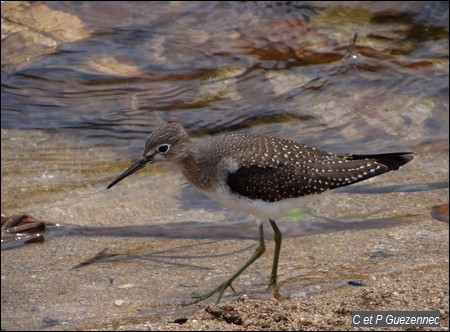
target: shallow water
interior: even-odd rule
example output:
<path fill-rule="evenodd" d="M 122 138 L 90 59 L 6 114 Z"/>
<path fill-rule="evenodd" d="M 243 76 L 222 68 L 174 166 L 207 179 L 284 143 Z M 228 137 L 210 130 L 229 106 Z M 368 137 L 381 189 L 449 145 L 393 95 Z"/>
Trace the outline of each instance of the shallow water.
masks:
<path fill-rule="evenodd" d="M 44 129 L 83 139 L 88 146 L 106 146 L 111 150 L 122 148 L 132 156 L 139 152 L 144 137 L 163 121 L 180 121 L 192 134 L 201 135 L 240 130 L 279 134 L 338 151 L 410 147 L 414 140 L 437 140 L 446 134 L 448 56 L 446 3 L 383 4 L 379 3 L 302 4 L 200 3 L 117 3 L 101 6 L 97 3 L 43 3 L 34 4 L 2 4 L 6 37 L 2 46 L 7 46 L 2 59 L 2 129 Z M 359 31 L 355 52 L 356 59 L 343 60 L 355 31 Z M 47 44 L 37 39 L 32 46 L 27 45 L 38 37 L 46 38 Z"/>
<path fill-rule="evenodd" d="M 393 227 L 406 221 L 427 218 L 432 206 L 448 201 L 448 6 L 446 2 L 343 2 L 275 3 L 219 2 L 110 3 L 86 2 L 2 2 L 2 88 L 1 201 L 3 214 L 26 213 L 48 222 L 62 224 L 62 228 L 51 228 L 44 243 L 18 247 L 2 243 L 2 257 L 2 329 L 80 328 L 87 316 L 90 324 L 142 317 L 175 314 L 177 305 L 205 284 L 194 282 L 208 270 L 211 287 L 247 258 L 258 232 L 252 218 L 224 209 L 190 187 L 173 170 L 156 167 L 141 171 L 106 192 L 106 185 L 140 155 L 146 135 L 165 121 L 179 121 L 195 137 L 234 132 L 251 132 L 284 137 L 334 152 L 372 153 L 394 151 L 416 151 L 416 159 L 399 172 L 347 189 L 280 224 L 288 239 L 344 231 Z M 365 275 L 362 270 L 343 269 L 330 281 L 330 275 L 302 270 L 301 266 L 286 272 L 284 294 L 307 293 L 311 282 L 338 287 L 350 275 Z M 95 264 L 74 270 L 70 269 L 105 249 L 125 254 L 125 261 Z M 126 256 L 185 247 L 174 258 L 150 257 L 164 262 L 143 263 Z M 242 276 L 242 285 L 255 291 L 255 278 L 261 283 L 269 268 Z M 347 58 L 348 44 L 358 30 L 354 52 Z M 131 287 L 110 289 L 110 279 Z M 207 256 L 205 265 L 197 268 L 196 256 Z M 227 266 L 220 265 L 221 254 L 233 260 Z M 125 307 L 111 300 L 127 299 Z M 206 237 L 203 248 L 198 240 Z"/>

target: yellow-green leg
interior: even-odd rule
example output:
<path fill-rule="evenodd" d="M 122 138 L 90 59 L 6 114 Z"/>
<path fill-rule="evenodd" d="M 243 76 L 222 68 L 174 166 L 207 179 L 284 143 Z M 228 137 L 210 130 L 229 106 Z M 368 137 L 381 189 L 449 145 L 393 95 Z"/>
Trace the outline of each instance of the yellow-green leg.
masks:
<path fill-rule="evenodd" d="M 218 297 L 216 303 L 217 304 L 220 300 L 224 292 L 228 287 L 232 288 L 231 284 L 240 274 L 254 262 L 265 252 L 265 246 L 263 228 L 263 223 L 259 227 L 259 243 L 253 254 L 247 262 L 235 273 L 232 276 L 210 292 L 203 295 L 198 296 L 194 296 L 193 300 L 183 305 L 188 305 L 193 304 L 208 298 L 218 292 Z M 276 268 L 275 270 L 275 277 L 276 275 Z"/>
<path fill-rule="evenodd" d="M 274 286 L 277 282 L 277 273 L 279 258 L 280 252 L 281 250 L 282 234 L 279 229 L 274 220 L 269 219 L 269 220 L 274 232 L 275 247 L 274 256 L 271 275 L 269 283 L 269 286 Z"/>

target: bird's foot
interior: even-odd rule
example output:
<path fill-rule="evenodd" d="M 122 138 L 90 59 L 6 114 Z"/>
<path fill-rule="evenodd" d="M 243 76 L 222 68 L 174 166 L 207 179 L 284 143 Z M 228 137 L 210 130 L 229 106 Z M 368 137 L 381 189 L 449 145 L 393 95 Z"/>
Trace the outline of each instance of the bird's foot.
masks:
<path fill-rule="evenodd" d="M 273 287 L 277 285 L 277 276 L 275 275 L 271 275 L 271 278 L 270 276 L 269 282 L 267 286 L 269 288 Z"/>
<path fill-rule="evenodd" d="M 271 276 L 271 277 L 268 284 L 267 285 L 267 291 L 272 290 L 273 290 L 273 297 L 278 300 L 282 297 L 281 296 L 279 292 L 279 286 L 277 282 L 277 278 L 273 276 Z"/>
<path fill-rule="evenodd" d="M 195 295 L 191 301 L 186 302 L 182 304 L 184 306 L 191 305 L 207 299 L 217 293 L 218 293 L 218 297 L 216 303 L 217 304 L 218 304 L 222 297 L 225 290 L 229 287 L 236 293 L 236 292 L 232 285 L 230 280 L 227 280 L 218 286 L 218 287 L 207 293 L 202 295 Z"/>
<path fill-rule="evenodd" d="M 255 261 L 264 253 L 265 249 L 263 229 L 263 223 L 259 227 L 259 244 L 256 248 L 253 254 L 247 262 L 236 272 L 232 276 L 210 292 L 200 296 L 194 296 L 193 300 L 189 302 L 183 304 L 184 306 L 197 303 L 208 298 L 217 293 L 218 293 L 218 297 L 216 303 L 218 303 L 222 297 L 225 290 L 229 287 L 235 292 L 235 291 L 231 284 L 237 277 Z M 273 268 L 273 272 L 272 274 L 275 281 L 276 281 L 276 268 Z"/>

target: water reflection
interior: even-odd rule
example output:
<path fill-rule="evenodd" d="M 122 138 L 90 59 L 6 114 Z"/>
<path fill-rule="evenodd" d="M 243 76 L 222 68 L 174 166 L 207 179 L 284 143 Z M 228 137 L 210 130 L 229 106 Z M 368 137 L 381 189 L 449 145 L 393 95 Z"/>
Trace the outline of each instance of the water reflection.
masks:
<path fill-rule="evenodd" d="M 4 12 L 12 25 L 17 21 L 27 25 L 26 16 L 47 11 L 62 21 L 67 20 L 75 36 L 59 36 L 49 20 L 42 21 L 34 33 L 53 38 L 56 43 L 50 54 L 37 58 L 38 52 L 29 55 L 33 61 L 16 64 L 17 69 L 2 73 L 2 128 L 47 129 L 72 128 L 95 144 L 106 139 L 121 147 L 124 140 L 139 140 L 138 133 L 146 134 L 162 121 L 178 121 L 191 131 L 249 127 L 269 123 L 276 124 L 280 116 L 291 115 L 283 121 L 296 122 L 291 126 L 265 126 L 265 131 L 278 131 L 281 127 L 296 136 L 295 126 L 304 134 L 316 134 L 317 125 L 324 127 L 323 134 L 334 133 L 330 140 L 341 142 L 356 139 L 360 136 L 369 137 L 371 141 L 418 126 L 428 126 L 422 120 L 410 115 L 404 104 L 404 99 L 412 100 L 411 105 L 426 101 L 429 95 L 447 85 L 445 73 L 436 54 L 447 39 L 446 24 L 435 16 L 442 17 L 442 3 L 404 6 L 405 15 L 395 6 L 379 4 L 324 6 L 320 4 L 262 4 L 224 3 L 203 4 L 135 4 L 107 5 L 107 15 L 95 4 L 71 5 L 41 4 Z M 350 67 L 342 64 L 348 42 L 356 30 L 362 30 L 355 50 L 361 55 L 356 64 Z M 344 32 L 333 26 L 342 19 L 349 25 Z M 436 47 L 427 54 L 425 50 L 427 40 L 434 40 Z M 14 53 L 7 53 L 2 63 L 15 62 Z M 356 17 L 364 24 L 349 28 Z M 389 117 L 382 116 L 382 110 L 389 108 Z M 357 131 L 359 135 L 348 135 L 352 131 Z M 73 28 L 84 23 L 84 28 Z"/>

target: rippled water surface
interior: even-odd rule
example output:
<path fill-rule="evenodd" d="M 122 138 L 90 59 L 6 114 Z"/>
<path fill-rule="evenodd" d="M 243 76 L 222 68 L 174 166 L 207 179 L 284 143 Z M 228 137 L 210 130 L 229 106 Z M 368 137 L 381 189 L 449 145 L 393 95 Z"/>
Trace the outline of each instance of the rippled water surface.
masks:
<path fill-rule="evenodd" d="M 378 203 L 379 195 L 364 185 L 350 189 L 331 205 L 312 206 L 313 214 L 330 214 L 330 218 L 352 217 L 330 230 L 320 221 L 315 227 L 302 212 L 293 219 L 303 219 L 303 225 L 285 223 L 289 237 L 353 229 L 353 221 L 370 220 L 363 228 L 389 226 L 412 215 L 428 216 L 431 206 L 448 201 L 448 2 L 62 2 L 2 2 L 1 182 L 2 214 L 25 213 L 45 221 L 92 229 L 81 232 L 64 231 L 47 241 L 2 251 L 2 329 L 80 328 L 83 316 L 98 324 L 107 316 L 119 320 L 140 315 L 138 308 L 149 307 L 147 300 L 123 307 L 116 302 L 101 306 L 110 299 L 108 287 L 101 283 L 109 278 L 128 286 L 111 296 L 115 299 L 139 296 L 124 290 L 144 287 L 126 280 L 131 273 L 147 279 L 139 264 L 118 263 L 69 270 L 107 247 L 127 255 L 189 247 L 189 258 L 200 255 L 196 247 L 199 238 L 233 241 L 230 248 L 223 244 L 198 250 L 208 255 L 211 250 L 234 252 L 253 244 L 258 231 L 248 217 L 223 209 L 187 185 L 175 172 L 159 167 L 142 171 L 107 192 L 106 185 L 140 155 L 146 136 L 163 122 L 179 121 L 193 137 L 204 137 L 223 133 L 250 132 L 284 137 L 334 152 L 372 153 L 394 151 L 415 151 L 417 155 L 412 166 L 377 183 L 401 194 Z M 205 285 L 190 284 L 192 263 L 177 257 L 159 269 L 149 268 L 156 284 L 171 275 L 166 288 L 153 296 L 154 313 L 166 314 L 188 294 Z M 229 220 L 247 222 L 233 225 L 224 235 L 219 227 Z M 294 285 L 286 283 L 286 293 L 298 292 Z M 357 32 L 356 44 L 348 46 Z M 105 311 L 86 310 L 98 306 Z M 153 228 L 132 228 L 151 224 Z M 246 260 L 245 253 L 235 261 Z M 151 232 L 152 241 L 143 237 Z M 176 273 L 182 269 L 185 279 Z"/>
<path fill-rule="evenodd" d="M 250 128 L 254 131 L 279 134 L 280 130 L 308 142 L 320 138 L 320 144 L 335 145 L 352 142 L 362 149 L 374 139 L 382 139 L 374 149 L 382 149 L 398 138 L 434 138 L 447 130 L 443 123 L 447 82 L 447 4 L 442 2 L 390 4 L 253 3 L 239 2 L 198 3 L 194 2 L 152 3 L 91 3 L 87 2 L 49 3 L 3 4 L 2 99 L 2 129 L 45 129 L 59 132 L 64 129 L 95 144 L 106 144 L 121 147 L 134 146 L 162 121 L 179 121 L 190 131 L 199 135 Z M 355 51 L 357 58 L 342 62 L 347 46 L 356 31 L 360 31 Z"/>

